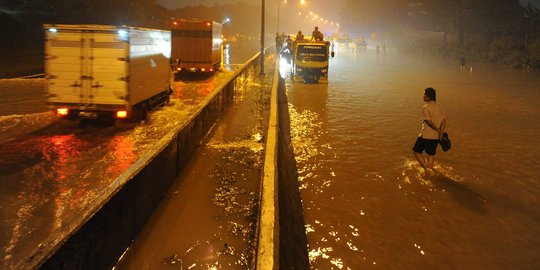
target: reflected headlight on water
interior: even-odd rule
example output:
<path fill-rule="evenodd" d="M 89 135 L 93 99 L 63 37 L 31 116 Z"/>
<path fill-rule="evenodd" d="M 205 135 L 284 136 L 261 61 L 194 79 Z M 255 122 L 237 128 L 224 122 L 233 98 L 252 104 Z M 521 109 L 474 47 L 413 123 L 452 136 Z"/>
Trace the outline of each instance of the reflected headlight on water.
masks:
<path fill-rule="evenodd" d="M 282 76 L 284 76 L 283 74 L 285 74 L 291 70 L 292 66 L 293 65 L 289 64 L 287 60 L 283 58 L 280 58 L 279 62 L 279 66 L 280 74 L 282 74 Z"/>

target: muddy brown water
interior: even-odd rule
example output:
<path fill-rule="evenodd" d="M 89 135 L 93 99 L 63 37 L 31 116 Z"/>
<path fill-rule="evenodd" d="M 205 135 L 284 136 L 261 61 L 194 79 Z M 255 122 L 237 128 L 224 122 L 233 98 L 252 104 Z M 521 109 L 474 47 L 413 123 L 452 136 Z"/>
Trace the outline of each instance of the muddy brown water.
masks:
<path fill-rule="evenodd" d="M 460 72 L 458 60 L 404 55 L 391 51 L 385 56 L 368 51 L 351 54 L 345 51 L 338 51 L 336 58 L 331 60 L 329 78 L 317 84 L 304 84 L 298 79 L 293 81 L 286 72 L 291 121 L 292 140 L 298 163 L 311 267 L 317 269 L 540 269 L 540 162 L 540 120 L 540 75 L 537 71 L 529 73 L 474 62 L 465 72 Z M 411 149 L 420 128 L 423 89 L 431 86 L 437 90 L 437 100 L 446 111 L 448 122 L 447 128 L 453 143 L 452 149 L 445 153 L 438 149 L 435 168 L 442 174 L 427 178 L 414 160 Z"/>
<path fill-rule="evenodd" d="M 247 269 L 252 265 L 255 248 L 260 182 L 264 151 L 264 139 L 267 128 L 270 94 L 272 83 L 272 63 L 267 63 L 267 77 L 248 78 L 243 87 L 235 92 L 234 103 L 225 113 L 202 144 L 200 149 L 172 185 L 168 194 L 114 269 Z"/>

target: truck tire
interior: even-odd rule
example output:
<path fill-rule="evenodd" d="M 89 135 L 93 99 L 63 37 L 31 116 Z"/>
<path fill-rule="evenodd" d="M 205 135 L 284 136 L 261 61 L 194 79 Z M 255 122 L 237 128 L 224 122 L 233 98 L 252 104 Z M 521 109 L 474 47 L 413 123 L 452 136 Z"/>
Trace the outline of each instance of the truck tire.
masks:
<path fill-rule="evenodd" d="M 82 129 L 86 126 L 87 126 L 89 120 L 84 118 L 80 118 L 79 121 L 79 128 Z"/>
<path fill-rule="evenodd" d="M 141 105 L 139 109 L 139 117 L 138 122 L 145 121 L 147 120 L 148 116 L 148 111 L 149 111 L 147 103 L 146 102 L 142 104 Z"/>

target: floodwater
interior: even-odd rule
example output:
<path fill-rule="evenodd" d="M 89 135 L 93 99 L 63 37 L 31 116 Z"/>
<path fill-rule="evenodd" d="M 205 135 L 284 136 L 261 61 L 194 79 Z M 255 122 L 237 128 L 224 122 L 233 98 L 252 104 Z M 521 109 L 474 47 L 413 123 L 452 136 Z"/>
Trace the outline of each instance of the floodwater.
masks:
<path fill-rule="evenodd" d="M 233 75 L 235 71 L 225 69 L 214 76 L 200 81 L 178 81 L 174 83 L 174 93 L 169 104 L 150 112 L 148 120 L 128 129 L 95 123 L 82 129 L 77 127 L 77 123 L 69 124 L 63 123 L 45 107 L 44 89 L 45 83 L 43 79 L 14 80 L 0 80 L 0 269 L 10 269 L 33 256 L 37 247 L 50 246 L 42 244 L 66 236 L 69 227 L 96 205 L 100 203 L 100 198 L 115 183 L 115 179 L 139 159 L 154 148 L 156 143 L 172 129 L 185 123 L 216 88 L 226 83 Z M 231 69 L 237 69 L 252 56 L 258 53 L 256 49 L 239 50 L 240 45 L 229 51 Z"/>
<path fill-rule="evenodd" d="M 292 138 L 297 160 L 305 218 L 311 269 L 540 269 L 540 141 L 540 77 L 538 72 L 530 73 L 475 62 L 462 73 L 457 59 L 400 55 L 391 51 L 384 56 L 368 50 L 354 54 L 338 50 L 336 58 L 331 60 L 329 78 L 317 84 L 304 84 L 299 80 L 287 79 Z M 452 141 L 452 150 L 445 152 L 438 148 L 435 163 L 437 174 L 426 176 L 415 161 L 411 149 L 420 130 L 422 118 L 421 110 L 423 90 L 433 86 L 437 91 L 437 101 L 447 113 L 447 130 Z"/>
<path fill-rule="evenodd" d="M 273 61 L 269 61 L 266 65 L 268 72 L 266 77 L 258 76 L 245 80 L 234 92 L 234 101 L 211 131 L 197 152 L 173 183 L 167 194 L 132 244 L 126 251 L 114 269 L 249 269 L 253 262 L 256 246 L 256 228 L 259 204 L 259 192 L 264 150 L 264 136 L 267 129 L 270 94 L 272 86 L 272 74 Z"/>

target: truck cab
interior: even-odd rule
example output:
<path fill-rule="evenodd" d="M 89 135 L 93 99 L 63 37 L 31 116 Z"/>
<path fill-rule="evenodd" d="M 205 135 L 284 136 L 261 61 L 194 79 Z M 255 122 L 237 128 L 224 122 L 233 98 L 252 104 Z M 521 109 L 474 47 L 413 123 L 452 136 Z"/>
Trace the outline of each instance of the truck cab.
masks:
<path fill-rule="evenodd" d="M 318 82 L 320 77 L 328 77 L 329 58 L 330 54 L 329 52 L 330 42 L 328 41 L 302 41 L 293 43 L 293 64 L 292 71 L 294 76 L 301 76 L 304 80 L 304 82 Z"/>

